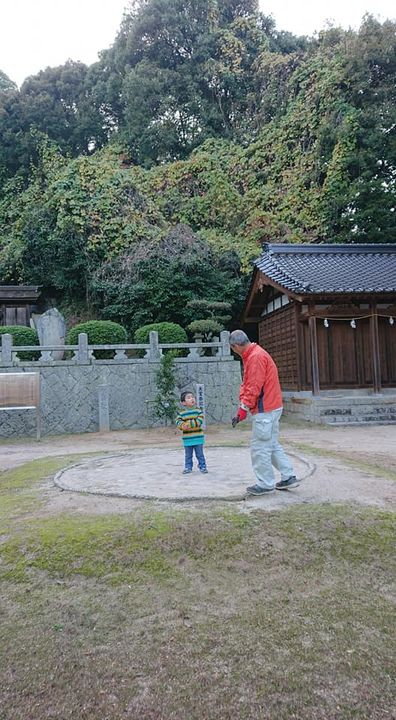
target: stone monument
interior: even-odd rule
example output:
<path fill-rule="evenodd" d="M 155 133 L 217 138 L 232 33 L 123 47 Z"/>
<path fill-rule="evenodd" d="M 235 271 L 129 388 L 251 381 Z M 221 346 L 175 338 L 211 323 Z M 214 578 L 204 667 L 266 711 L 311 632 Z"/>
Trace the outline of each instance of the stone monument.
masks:
<path fill-rule="evenodd" d="M 34 319 L 39 339 L 40 345 L 45 346 L 59 346 L 65 344 L 66 326 L 65 320 L 61 313 L 55 308 L 51 308 L 41 315 L 35 318 Z M 54 360 L 59 360 L 63 359 L 64 351 L 60 350 L 51 352 L 51 358 Z"/>

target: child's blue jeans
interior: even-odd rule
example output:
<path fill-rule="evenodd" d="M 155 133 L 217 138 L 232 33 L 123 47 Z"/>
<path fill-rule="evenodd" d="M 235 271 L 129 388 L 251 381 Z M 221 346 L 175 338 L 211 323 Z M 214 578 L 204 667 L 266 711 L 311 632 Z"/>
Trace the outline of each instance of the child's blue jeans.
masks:
<path fill-rule="evenodd" d="M 184 446 L 185 454 L 185 470 L 191 471 L 193 467 L 193 452 L 195 451 L 196 458 L 198 463 L 199 470 L 206 470 L 206 463 L 202 443 L 197 445 Z"/>

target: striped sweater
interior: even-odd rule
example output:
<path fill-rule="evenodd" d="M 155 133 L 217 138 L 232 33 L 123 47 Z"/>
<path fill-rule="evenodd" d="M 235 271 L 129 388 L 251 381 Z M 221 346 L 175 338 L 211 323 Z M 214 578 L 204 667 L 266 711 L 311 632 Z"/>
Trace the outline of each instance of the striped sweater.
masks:
<path fill-rule="evenodd" d="M 182 437 L 184 446 L 200 445 L 204 443 L 204 435 L 202 427 L 203 423 L 203 413 L 201 409 L 196 407 L 188 408 L 183 406 L 183 407 L 179 412 L 176 418 L 176 424 L 182 431 L 183 435 Z M 188 423 L 189 427 L 188 430 L 183 430 L 181 426 L 184 423 Z"/>

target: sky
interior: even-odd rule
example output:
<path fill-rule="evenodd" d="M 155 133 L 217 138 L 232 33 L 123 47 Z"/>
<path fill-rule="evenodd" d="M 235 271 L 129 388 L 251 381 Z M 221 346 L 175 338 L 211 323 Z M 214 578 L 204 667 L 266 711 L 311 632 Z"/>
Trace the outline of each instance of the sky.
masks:
<path fill-rule="evenodd" d="M 90 64 L 97 60 L 99 51 L 110 46 L 114 40 L 122 18 L 123 11 L 129 0 L 0 0 L 0 69 L 20 86 L 27 76 L 35 74 L 46 67 L 64 64 L 68 58 Z M 380 19 L 396 18 L 395 0 L 334 0 L 330 3 L 319 0 L 260 0 L 261 9 L 266 14 L 273 15 L 278 29 L 291 31 L 295 34 L 311 35 L 324 27 L 328 20 L 343 27 L 358 27 L 364 14 L 369 12 Z"/>

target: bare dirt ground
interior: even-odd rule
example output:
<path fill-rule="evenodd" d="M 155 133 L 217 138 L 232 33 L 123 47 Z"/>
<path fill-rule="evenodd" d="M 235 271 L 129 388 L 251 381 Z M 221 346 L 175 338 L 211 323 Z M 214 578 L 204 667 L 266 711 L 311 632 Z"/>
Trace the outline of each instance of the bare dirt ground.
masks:
<path fill-rule="evenodd" d="M 315 465 L 315 470 L 297 493 L 285 493 L 249 500 L 243 505 L 275 509 L 293 503 L 349 502 L 380 507 L 393 507 L 396 503 L 396 426 L 357 427 L 333 427 L 314 426 L 304 423 L 292 423 L 285 420 L 282 425 L 282 441 L 289 452 Z M 102 434 L 98 433 L 48 437 L 39 442 L 29 439 L 0 442 L 0 471 L 15 468 L 26 462 L 42 458 L 64 456 L 67 465 L 67 456 L 114 453 L 153 447 L 160 449 L 180 448 L 180 434 L 173 428 L 119 431 Z M 43 489 L 47 497 L 47 511 L 61 512 L 63 508 L 69 511 L 98 513 L 109 512 L 128 512 L 135 501 L 127 498 L 106 498 L 95 495 L 88 496 L 72 492 L 59 492 L 50 478 Z M 210 426 L 207 430 L 207 445 L 209 454 L 211 446 L 248 447 L 250 439 L 250 427 L 245 423 L 234 430 L 223 426 Z M 248 453 L 245 460 L 249 464 Z"/>
<path fill-rule="evenodd" d="M 173 428 L 115 431 L 108 433 L 93 433 L 48 437 L 37 443 L 34 439 L 0 440 L 0 471 L 15 467 L 25 462 L 41 457 L 64 455 L 71 453 L 115 452 L 144 447 L 171 447 L 180 445 L 180 433 Z M 361 426 L 332 427 L 313 425 L 306 423 L 295 424 L 285 420 L 282 424 L 282 438 L 285 443 L 299 443 L 322 450 L 346 453 L 352 459 L 359 459 L 372 464 L 378 463 L 396 471 L 396 425 L 367 427 Z M 249 425 L 241 426 L 234 430 L 223 426 L 210 426 L 207 430 L 207 440 L 209 445 L 234 444 L 249 444 Z"/>

